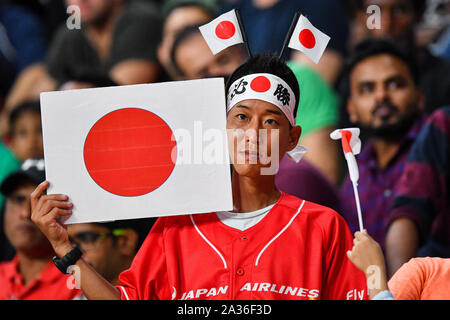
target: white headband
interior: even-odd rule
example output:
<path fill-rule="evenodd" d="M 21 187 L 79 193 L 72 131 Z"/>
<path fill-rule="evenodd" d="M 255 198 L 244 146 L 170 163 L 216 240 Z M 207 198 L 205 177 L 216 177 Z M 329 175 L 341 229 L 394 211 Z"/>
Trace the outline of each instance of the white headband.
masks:
<path fill-rule="evenodd" d="M 239 102 L 249 99 L 256 99 L 265 101 L 273 104 L 279 108 L 285 115 L 293 127 L 296 125 L 294 111 L 296 103 L 295 95 L 292 90 L 286 82 L 280 78 L 272 74 L 264 73 L 257 73 L 244 76 L 233 82 L 230 87 L 227 96 L 227 112 Z"/>

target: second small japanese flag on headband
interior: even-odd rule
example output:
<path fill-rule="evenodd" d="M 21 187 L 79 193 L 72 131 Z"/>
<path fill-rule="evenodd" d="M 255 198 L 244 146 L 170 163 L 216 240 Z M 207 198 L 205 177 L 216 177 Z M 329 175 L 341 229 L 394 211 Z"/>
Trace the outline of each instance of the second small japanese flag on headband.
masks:
<path fill-rule="evenodd" d="M 301 51 L 317 64 L 318 63 L 326 48 L 330 39 L 330 37 L 313 26 L 309 20 L 305 16 L 301 15 L 297 23 L 290 39 L 288 47 Z"/>
<path fill-rule="evenodd" d="M 236 44 L 243 43 L 243 37 L 235 10 L 234 9 L 230 11 L 221 15 L 209 23 L 199 27 L 201 33 L 208 45 L 210 49 L 214 55 L 228 47 L 232 46 Z"/>

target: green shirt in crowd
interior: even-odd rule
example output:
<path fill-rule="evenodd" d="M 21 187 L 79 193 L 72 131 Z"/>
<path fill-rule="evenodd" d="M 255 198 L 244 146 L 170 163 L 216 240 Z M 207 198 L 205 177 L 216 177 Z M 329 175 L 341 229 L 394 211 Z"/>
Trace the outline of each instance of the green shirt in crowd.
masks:
<path fill-rule="evenodd" d="M 296 124 L 302 127 L 302 139 L 310 133 L 329 126 L 336 126 L 339 119 L 339 100 L 337 95 L 334 91 L 322 78 L 316 71 L 309 67 L 293 61 L 288 61 L 287 64 L 296 76 L 299 83 L 300 91 L 300 102 L 297 114 Z"/>
<path fill-rule="evenodd" d="M 2 183 L 4 179 L 12 173 L 19 169 L 21 164 L 14 156 L 8 148 L 2 143 L 0 143 L 0 184 Z M 4 195 L 0 193 L 0 210 L 3 206 L 5 200 Z"/>

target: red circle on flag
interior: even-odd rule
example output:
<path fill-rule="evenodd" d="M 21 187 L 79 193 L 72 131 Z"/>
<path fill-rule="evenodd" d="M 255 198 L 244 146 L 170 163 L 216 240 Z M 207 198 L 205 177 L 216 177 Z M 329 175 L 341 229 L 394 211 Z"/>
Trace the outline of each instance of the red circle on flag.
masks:
<path fill-rule="evenodd" d="M 269 90 L 271 86 L 270 80 L 264 76 L 256 76 L 252 81 L 250 85 L 251 89 L 255 91 L 256 92 L 261 92 L 259 93 L 265 92 Z"/>
<path fill-rule="evenodd" d="M 304 29 L 300 32 L 299 36 L 299 40 L 302 45 L 306 48 L 308 49 L 312 49 L 316 44 L 316 40 L 314 34 L 308 29 Z"/>
<path fill-rule="evenodd" d="M 229 39 L 229 38 L 233 37 L 236 31 L 236 29 L 233 23 L 229 21 L 226 20 L 221 22 L 216 26 L 215 31 L 217 37 L 223 40 Z"/>
<path fill-rule="evenodd" d="M 176 142 L 172 137 L 172 130 L 159 116 L 147 110 L 136 108 L 124 108 L 108 113 L 96 122 L 87 135 L 84 146 L 84 160 L 87 171 L 93 180 L 103 189 L 116 195 L 131 197 L 139 196 L 149 193 L 161 186 L 168 178 L 174 169 L 175 163 L 172 159 L 172 151 L 176 157 Z"/>

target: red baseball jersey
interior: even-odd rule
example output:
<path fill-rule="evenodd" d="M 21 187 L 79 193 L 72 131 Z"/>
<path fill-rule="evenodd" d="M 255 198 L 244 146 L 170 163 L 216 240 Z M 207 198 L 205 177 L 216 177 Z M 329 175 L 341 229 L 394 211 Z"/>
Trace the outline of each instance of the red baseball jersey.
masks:
<path fill-rule="evenodd" d="M 118 288 L 122 299 L 259 299 L 367 299 L 366 276 L 354 266 L 346 255 L 346 251 L 351 249 L 353 238 L 343 218 L 331 209 L 282 193 L 279 200 L 265 217 L 255 225 L 244 231 L 237 230 L 222 223 L 215 213 L 166 217 L 158 219 L 135 258 L 130 268 L 120 275 Z"/>
<path fill-rule="evenodd" d="M 0 300 L 69 300 L 79 298 L 82 294 L 81 290 L 76 288 L 75 281 L 72 275 L 62 275 L 51 260 L 47 265 L 39 274 L 35 279 L 26 285 L 23 284 L 23 278 L 18 270 L 19 262 L 17 256 L 13 260 L 0 263 Z"/>

